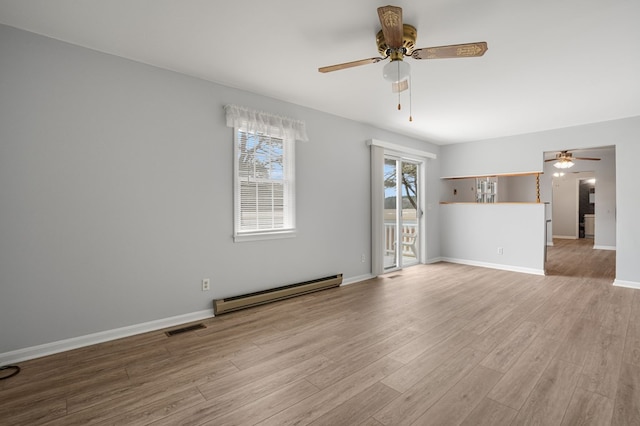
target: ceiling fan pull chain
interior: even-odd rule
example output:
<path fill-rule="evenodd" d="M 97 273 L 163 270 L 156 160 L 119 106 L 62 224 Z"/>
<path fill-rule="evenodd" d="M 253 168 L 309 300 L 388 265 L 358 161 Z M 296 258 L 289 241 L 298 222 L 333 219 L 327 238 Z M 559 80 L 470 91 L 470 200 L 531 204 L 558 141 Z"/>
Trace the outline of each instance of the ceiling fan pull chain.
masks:
<path fill-rule="evenodd" d="M 399 87 L 398 92 L 398 110 L 401 110 L 400 97 L 400 95 L 401 91 Z M 395 61 L 397 64 L 397 75 L 399 79 L 400 73 L 400 62 L 402 61 Z M 400 83 L 399 80 L 398 83 Z"/>

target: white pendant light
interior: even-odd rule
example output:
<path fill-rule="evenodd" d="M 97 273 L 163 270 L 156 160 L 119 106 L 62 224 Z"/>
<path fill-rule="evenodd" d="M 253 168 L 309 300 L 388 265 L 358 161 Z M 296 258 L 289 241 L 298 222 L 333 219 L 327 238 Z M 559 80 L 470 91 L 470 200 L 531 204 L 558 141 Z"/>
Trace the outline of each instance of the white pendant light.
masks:
<path fill-rule="evenodd" d="M 383 76 L 385 80 L 395 83 L 397 83 L 408 79 L 410 75 L 410 65 L 402 60 L 393 60 L 386 64 L 383 69 Z"/>

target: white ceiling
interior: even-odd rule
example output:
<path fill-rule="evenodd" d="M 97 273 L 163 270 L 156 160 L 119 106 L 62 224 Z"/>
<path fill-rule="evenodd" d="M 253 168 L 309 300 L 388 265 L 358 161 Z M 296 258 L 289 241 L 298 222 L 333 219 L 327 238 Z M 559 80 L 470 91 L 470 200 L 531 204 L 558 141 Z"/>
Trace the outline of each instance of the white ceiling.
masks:
<path fill-rule="evenodd" d="M 388 83 L 382 79 L 383 62 L 321 75 L 317 67 L 378 56 L 374 37 L 380 26 L 375 8 L 389 3 L 385 0 L 331 0 L 311 1 L 289 0 L 81 0 L 0 0 L 0 23 L 101 51 L 261 94 L 441 144 L 469 141 L 545 130 L 640 115 L 640 24 L 640 0 L 435 0 L 407 1 L 393 0 L 392 4 L 403 7 L 404 22 L 418 27 L 417 48 L 480 41 L 488 41 L 489 51 L 479 58 L 409 61 L 412 71 L 413 123 L 408 122 L 408 95 L 402 95 L 403 111 L 397 111 L 397 96 L 392 94 Z"/>

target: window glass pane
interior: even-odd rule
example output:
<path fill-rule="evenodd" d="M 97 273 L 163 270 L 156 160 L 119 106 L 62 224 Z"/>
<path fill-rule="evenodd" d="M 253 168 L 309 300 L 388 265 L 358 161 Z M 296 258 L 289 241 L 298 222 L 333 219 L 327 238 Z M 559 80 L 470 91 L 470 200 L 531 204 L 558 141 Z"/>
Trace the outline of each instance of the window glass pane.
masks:
<path fill-rule="evenodd" d="M 293 229 L 292 193 L 289 189 L 293 187 L 289 180 L 293 175 L 292 170 L 287 169 L 293 165 L 287 164 L 287 152 L 290 142 L 265 135 L 237 131 L 237 144 L 236 209 L 236 232 L 254 232 Z"/>

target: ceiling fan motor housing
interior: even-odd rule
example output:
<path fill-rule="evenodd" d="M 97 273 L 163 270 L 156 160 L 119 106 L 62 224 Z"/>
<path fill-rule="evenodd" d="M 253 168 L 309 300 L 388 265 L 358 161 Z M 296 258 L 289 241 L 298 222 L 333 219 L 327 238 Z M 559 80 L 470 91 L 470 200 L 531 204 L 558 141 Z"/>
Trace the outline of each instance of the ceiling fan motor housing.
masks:
<path fill-rule="evenodd" d="M 400 57 L 394 59 L 402 59 L 402 56 L 407 55 L 411 55 L 415 47 L 417 36 L 417 32 L 416 28 L 408 24 L 403 24 L 403 45 L 404 52 L 402 52 Z M 390 48 L 387 44 L 384 37 L 382 29 L 376 34 L 376 42 L 379 53 L 384 56 L 389 55 L 394 61 L 393 52 L 389 52 Z"/>

